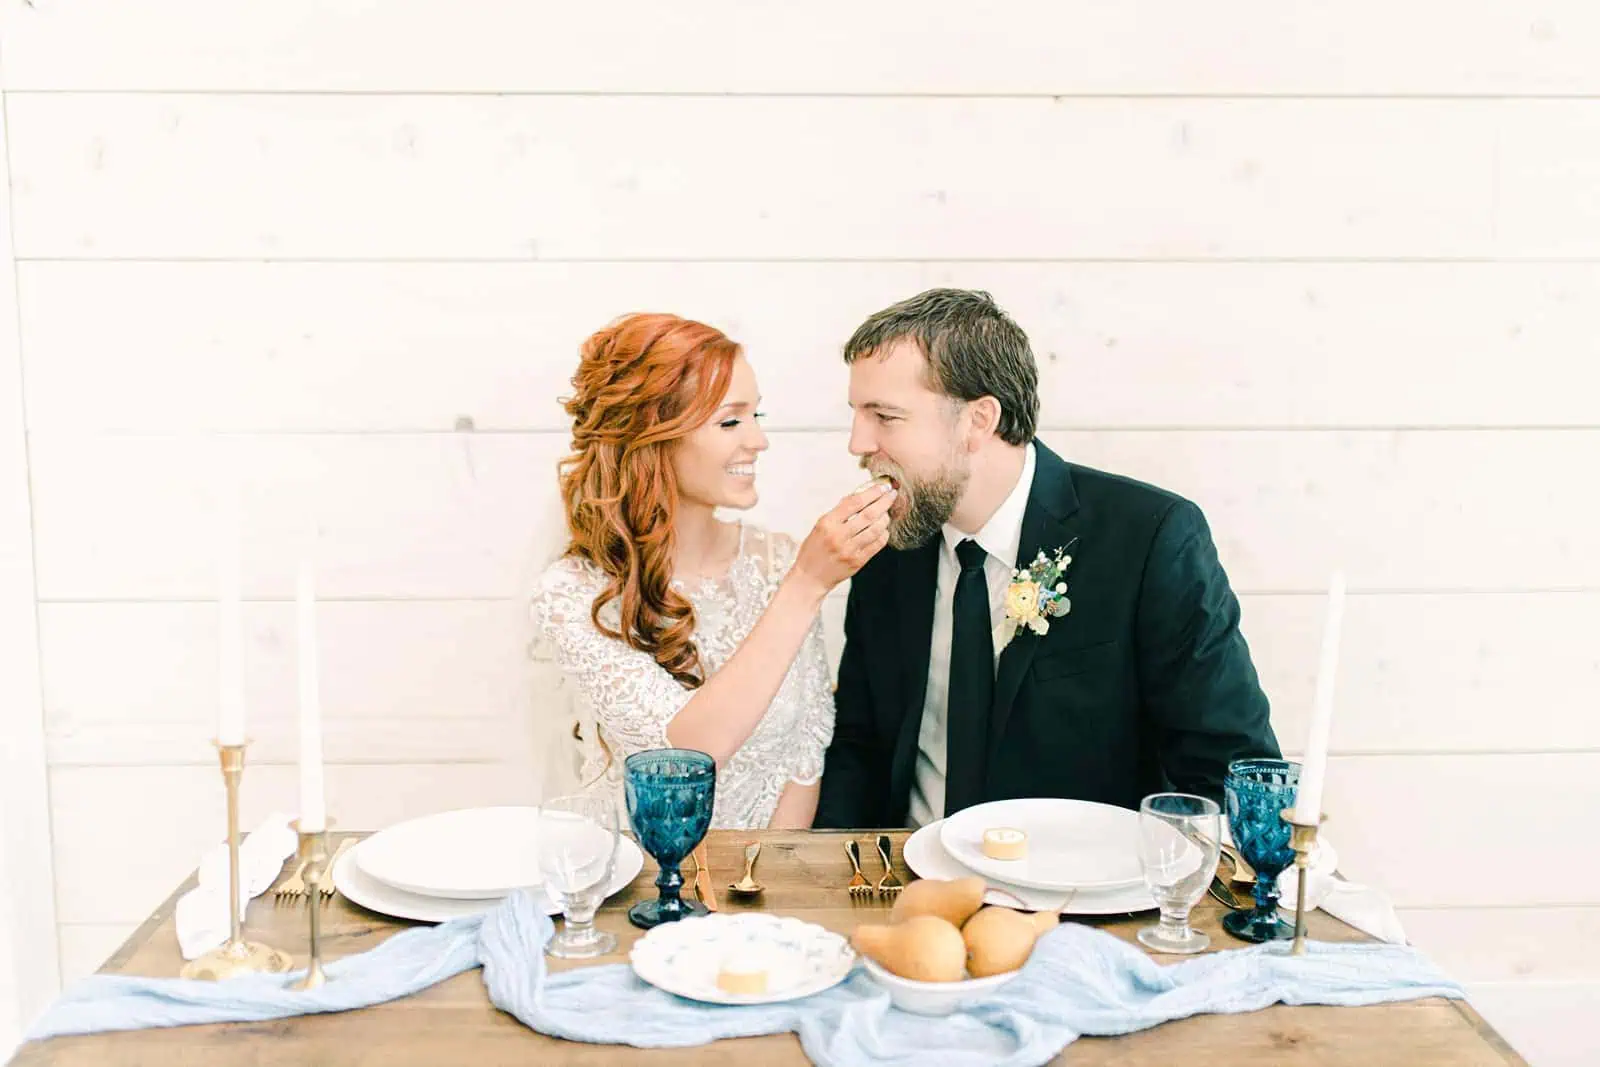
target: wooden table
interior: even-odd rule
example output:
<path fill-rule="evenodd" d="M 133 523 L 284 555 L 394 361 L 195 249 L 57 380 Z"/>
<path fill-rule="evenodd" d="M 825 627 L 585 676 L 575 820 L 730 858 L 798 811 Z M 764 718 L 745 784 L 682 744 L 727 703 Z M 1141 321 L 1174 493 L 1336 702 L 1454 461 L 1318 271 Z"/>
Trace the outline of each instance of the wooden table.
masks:
<path fill-rule="evenodd" d="M 405 1000 L 341 1014 L 60 1038 L 24 1045 L 12 1062 L 18 1067 L 160 1064 L 166 1067 L 244 1065 L 370 1065 L 374 1067 L 516 1064 L 766 1065 L 807 1063 L 798 1041 L 790 1034 L 722 1041 L 696 1049 L 660 1050 L 563 1042 L 535 1033 L 489 1004 L 476 968 Z M 1084 1038 L 1068 1046 L 1056 1062 L 1081 1067 L 1116 1064 L 1123 1067 L 1217 1064 L 1235 1067 L 1350 1064 L 1365 1067 L 1500 1067 L 1526 1064 L 1470 1006 L 1460 1001 L 1429 999 L 1359 1008 L 1274 1006 L 1251 1014 L 1198 1016 L 1118 1038 Z M 855 903 L 844 889 L 851 872 L 842 845 L 850 835 L 862 840 L 864 867 L 872 878 L 879 866 L 869 832 L 714 831 L 707 840 L 717 900 L 725 912 L 753 907 L 801 917 L 840 932 L 882 917 L 889 904 L 875 900 Z M 172 920 L 176 900 L 193 882 L 192 875 L 105 964 L 101 973 L 173 976 L 182 964 Z M 337 896 L 323 913 L 325 959 L 366 951 L 409 924 L 365 911 Z M 305 963 L 307 917 L 303 908 L 275 908 L 269 895 L 252 902 L 245 934 L 295 954 L 299 966 Z M 655 866 L 648 859 L 642 875 L 604 907 L 598 923 L 619 935 L 621 951 L 604 962 L 621 961 L 640 932 L 627 923 L 625 909 L 654 893 Z M 755 835 L 765 842 L 756 873 L 767 888 L 759 904 L 745 905 L 727 896 L 726 886 L 743 872 L 742 846 Z M 1310 917 L 1310 937 L 1334 941 L 1367 940 L 1365 935 L 1318 911 Z M 1194 918 L 1218 948 L 1239 946 L 1218 925 L 1223 909 L 1208 896 Z M 1152 915 L 1090 921 L 1129 942 Z M 905 832 L 893 832 L 897 870 L 904 881 L 913 877 L 898 857 Z M 551 961 L 553 969 L 586 964 Z"/>

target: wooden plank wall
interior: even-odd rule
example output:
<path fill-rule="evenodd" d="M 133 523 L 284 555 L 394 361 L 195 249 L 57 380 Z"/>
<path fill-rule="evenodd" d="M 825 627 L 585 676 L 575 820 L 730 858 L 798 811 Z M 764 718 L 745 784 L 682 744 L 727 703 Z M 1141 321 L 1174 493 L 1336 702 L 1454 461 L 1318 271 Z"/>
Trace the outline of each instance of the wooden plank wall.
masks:
<path fill-rule="evenodd" d="M 747 344 L 767 398 L 773 439 L 759 520 L 798 534 L 854 480 L 838 346 L 865 313 L 935 283 L 988 288 L 1032 334 L 1043 370 L 1045 440 L 1068 455 L 1189 493 L 1212 519 L 1288 747 L 1305 732 L 1328 570 L 1342 564 L 1352 585 L 1329 800 L 1332 833 L 1351 874 L 1389 889 L 1415 938 L 1479 990 L 1517 1040 L 1554 1064 L 1588 1039 L 1548 1018 L 1600 984 L 1600 860 L 1582 842 L 1600 798 L 1600 512 L 1588 487 L 1600 462 L 1600 9 L 1585 0 L 1177 3 L 761 3 L 538 5 L 500 1 L 77 2 L 12 13 L 1 40 L 56 884 L 66 972 L 88 971 L 215 837 L 220 788 L 206 743 L 215 694 L 212 535 L 218 461 L 225 445 L 245 483 L 248 680 L 256 737 L 246 816 L 293 805 L 293 565 L 314 551 L 323 592 L 330 805 L 344 824 L 370 826 L 444 806 L 517 800 L 537 790 L 519 596 L 542 487 L 565 443 L 558 404 L 581 337 L 624 310 L 662 307 L 719 324 Z"/>

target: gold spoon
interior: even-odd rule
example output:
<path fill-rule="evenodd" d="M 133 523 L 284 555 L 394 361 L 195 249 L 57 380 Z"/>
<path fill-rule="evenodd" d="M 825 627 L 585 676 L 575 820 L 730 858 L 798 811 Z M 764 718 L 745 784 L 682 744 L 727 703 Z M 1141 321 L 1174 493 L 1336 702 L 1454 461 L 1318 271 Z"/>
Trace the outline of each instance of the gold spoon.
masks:
<path fill-rule="evenodd" d="M 732 892 L 743 894 L 756 894 L 764 891 L 764 886 L 754 880 L 753 875 L 753 868 L 761 847 L 760 841 L 750 842 L 746 848 L 745 853 L 746 866 L 744 875 L 738 882 L 730 883 L 728 889 Z"/>

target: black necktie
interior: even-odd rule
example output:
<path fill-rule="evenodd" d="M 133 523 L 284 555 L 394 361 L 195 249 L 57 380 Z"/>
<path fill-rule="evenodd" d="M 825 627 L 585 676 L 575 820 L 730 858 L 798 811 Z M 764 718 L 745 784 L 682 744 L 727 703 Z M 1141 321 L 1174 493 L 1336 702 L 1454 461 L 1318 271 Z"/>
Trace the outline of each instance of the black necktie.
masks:
<path fill-rule="evenodd" d="M 968 538 L 955 547 L 961 570 L 955 586 L 952 614 L 952 638 L 946 720 L 946 781 L 944 815 L 948 816 L 981 801 L 984 783 L 988 725 L 994 686 L 994 666 L 989 593 L 984 566 L 987 554 L 977 542 Z"/>

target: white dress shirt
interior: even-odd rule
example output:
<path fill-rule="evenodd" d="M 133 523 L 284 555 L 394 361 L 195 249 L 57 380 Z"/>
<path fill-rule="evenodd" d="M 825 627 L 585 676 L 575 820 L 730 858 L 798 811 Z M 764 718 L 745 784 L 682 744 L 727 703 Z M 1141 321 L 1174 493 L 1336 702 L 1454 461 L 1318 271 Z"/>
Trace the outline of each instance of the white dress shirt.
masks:
<path fill-rule="evenodd" d="M 960 569 L 954 548 L 969 536 L 948 523 L 943 528 L 936 581 L 935 604 L 927 684 L 918 740 L 918 752 L 909 810 L 910 821 L 918 828 L 943 817 L 945 794 L 948 689 L 953 627 L 953 596 Z M 1005 592 L 1017 563 L 1022 526 L 1035 468 L 1035 450 L 1031 443 L 1026 446 L 1024 464 L 1016 485 L 984 526 L 973 537 L 988 555 L 984 565 L 990 596 L 991 625 L 997 630 L 1003 620 Z M 1002 649 L 996 634 L 994 652 L 997 661 Z"/>

